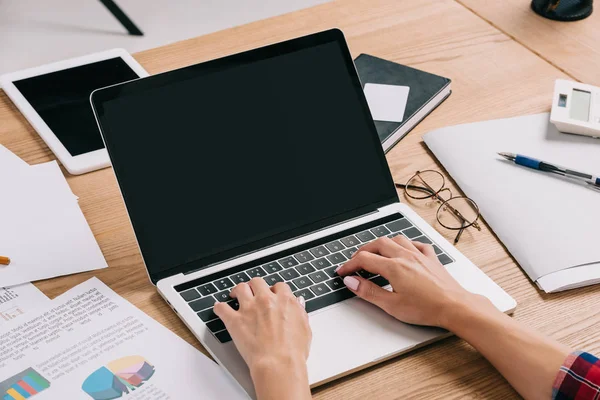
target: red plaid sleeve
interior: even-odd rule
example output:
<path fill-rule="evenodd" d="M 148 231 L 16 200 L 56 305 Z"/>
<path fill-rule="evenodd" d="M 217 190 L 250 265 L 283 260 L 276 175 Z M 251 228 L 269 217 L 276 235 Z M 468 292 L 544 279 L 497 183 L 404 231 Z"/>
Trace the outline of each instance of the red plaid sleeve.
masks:
<path fill-rule="evenodd" d="M 552 400 L 564 400 L 568 399 L 583 400 L 600 400 L 600 360 L 594 356 L 586 352 L 576 351 L 568 356 L 558 373 L 553 386 Z"/>

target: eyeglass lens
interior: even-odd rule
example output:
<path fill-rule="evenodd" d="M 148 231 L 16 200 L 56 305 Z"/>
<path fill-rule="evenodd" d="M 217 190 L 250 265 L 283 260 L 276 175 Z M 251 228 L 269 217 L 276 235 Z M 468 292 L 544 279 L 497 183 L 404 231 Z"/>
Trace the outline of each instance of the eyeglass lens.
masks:
<path fill-rule="evenodd" d="M 418 172 L 411 178 L 410 178 L 405 187 L 405 193 L 410 197 L 414 199 L 424 199 L 432 197 L 442 189 L 445 183 L 443 175 L 437 171 L 428 170 L 424 171 Z"/>

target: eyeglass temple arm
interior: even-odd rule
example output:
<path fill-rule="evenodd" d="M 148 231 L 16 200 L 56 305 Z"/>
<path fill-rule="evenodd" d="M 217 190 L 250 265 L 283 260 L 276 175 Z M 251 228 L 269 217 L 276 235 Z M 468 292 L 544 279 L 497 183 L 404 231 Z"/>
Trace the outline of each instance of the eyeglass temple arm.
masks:
<path fill-rule="evenodd" d="M 410 189 L 416 190 L 427 193 L 432 196 L 436 195 L 435 194 L 431 189 L 425 187 L 410 185 L 401 184 L 395 183 L 395 186 L 399 188 Z"/>
<path fill-rule="evenodd" d="M 454 244 L 456 245 L 457 244 L 465 229 L 465 223 L 463 220 L 461 228 L 458 232 L 454 240 Z"/>

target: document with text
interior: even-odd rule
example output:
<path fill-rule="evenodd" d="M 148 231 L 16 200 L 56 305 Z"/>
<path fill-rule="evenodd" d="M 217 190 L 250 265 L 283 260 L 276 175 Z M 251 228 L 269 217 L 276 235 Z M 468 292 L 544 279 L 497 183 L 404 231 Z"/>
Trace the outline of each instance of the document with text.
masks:
<path fill-rule="evenodd" d="M 13 320 L 19 318 L 24 318 L 27 313 L 39 308 L 46 306 L 51 302 L 37 287 L 30 283 L 9 287 L 0 288 L 0 327 Z"/>
<path fill-rule="evenodd" d="M 0 400 L 19 400 L 23 398 L 47 399 L 136 400 L 194 399 L 248 399 L 247 395 L 234 379 L 215 363 L 192 346 L 119 296 L 95 277 L 50 301 L 47 305 L 0 325 Z"/>

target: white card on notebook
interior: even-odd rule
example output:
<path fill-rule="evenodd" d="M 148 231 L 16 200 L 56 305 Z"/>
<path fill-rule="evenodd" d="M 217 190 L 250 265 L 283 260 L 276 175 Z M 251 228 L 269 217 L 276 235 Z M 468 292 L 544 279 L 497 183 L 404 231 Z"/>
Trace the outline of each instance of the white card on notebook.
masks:
<path fill-rule="evenodd" d="M 366 83 L 364 89 L 365 96 L 367 100 L 373 119 L 379 121 L 402 122 L 406 107 L 410 88 L 406 86 Z"/>
<path fill-rule="evenodd" d="M 467 124 L 439 129 L 425 134 L 424 141 L 464 192 L 478 204 L 483 217 L 532 280 L 548 293 L 600 282 L 600 248 L 596 242 L 600 236 L 600 192 L 556 176 L 516 165 L 501 158 L 497 152 L 517 153 L 594 174 L 600 173 L 600 140 L 561 133 L 549 122 L 549 113 Z"/>

